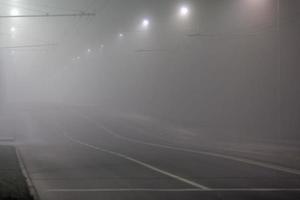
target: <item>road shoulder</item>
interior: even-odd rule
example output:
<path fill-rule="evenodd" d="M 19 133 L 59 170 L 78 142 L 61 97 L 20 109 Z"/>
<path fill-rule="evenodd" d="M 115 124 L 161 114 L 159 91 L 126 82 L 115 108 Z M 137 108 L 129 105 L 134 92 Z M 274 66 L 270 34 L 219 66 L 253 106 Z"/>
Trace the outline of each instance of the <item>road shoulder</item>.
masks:
<path fill-rule="evenodd" d="M 0 145 L 0 164 L 1 162 L 0 169 L 0 199 L 5 200 L 13 199 L 16 200 L 32 200 L 34 199 L 29 190 L 25 175 L 24 176 L 23 171 L 20 166 L 20 161 L 18 157 L 17 152 L 15 147 L 11 145 Z"/>

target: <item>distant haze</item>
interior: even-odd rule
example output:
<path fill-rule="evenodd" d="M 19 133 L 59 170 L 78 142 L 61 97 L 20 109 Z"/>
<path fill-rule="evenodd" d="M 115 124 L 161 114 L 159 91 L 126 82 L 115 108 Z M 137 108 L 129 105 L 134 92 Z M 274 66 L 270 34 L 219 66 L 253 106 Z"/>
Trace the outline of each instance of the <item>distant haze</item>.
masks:
<path fill-rule="evenodd" d="M 11 106 L 20 103 L 50 103 L 68 105 L 85 105 L 96 106 L 107 111 L 134 113 L 160 119 L 188 128 L 205 131 L 214 134 L 226 134 L 236 137 L 251 137 L 258 138 L 299 139 L 300 121 L 300 28 L 299 24 L 300 0 L 280 0 L 280 10 L 276 0 L 206 0 L 184 1 L 189 8 L 189 16 L 184 18 L 177 15 L 181 1 L 165 0 L 160 1 L 140 0 L 88 0 L 28 0 L 7 2 L 0 0 L 0 13 L 9 15 L 11 9 L 18 6 L 20 14 L 67 13 L 77 13 L 81 11 L 95 13 L 97 16 L 0 19 L 0 59 L 0 102 Z M 149 20 L 149 26 L 145 31 L 141 25 L 143 19 Z M 6 48 L 38 44 L 45 46 L 25 48 Z M 14 34 L 10 29 L 15 26 Z"/>

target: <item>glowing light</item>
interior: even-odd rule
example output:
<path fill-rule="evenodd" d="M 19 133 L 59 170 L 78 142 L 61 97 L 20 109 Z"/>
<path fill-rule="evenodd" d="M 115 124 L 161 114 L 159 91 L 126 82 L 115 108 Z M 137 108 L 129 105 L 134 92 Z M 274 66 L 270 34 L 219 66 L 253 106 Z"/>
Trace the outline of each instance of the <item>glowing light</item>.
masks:
<path fill-rule="evenodd" d="M 92 53 L 90 52 L 93 50 L 89 49 L 87 51 L 88 53 Z"/>
<path fill-rule="evenodd" d="M 11 27 L 10 30 L 13 34 L 16 30 L 16 28 L 15 27 Z"/>
<path fill-rule="evenodd" d="M 142 27 L 147 28 L 148 28 L 150 23 L 148 19 L 144 19 L 142 22 Z"/>
<path fill-rule="evenodd" d="M 19 10 L 17 9 L 11 9 L 10 14 L 11 16 L 15 16 L 19 15 Z"/>
<path fill-rule="evenodd" d="M 180 16 L 185 17 L 189 15 L 190 11 L 188 7 L 187 6 L 184 6 L 180 7 L 180 8 L 179 12 Z"/>
<path fill-rule="evenodd" d="M 255 0 L 245 0 L 240 2 L 244 4 L 243 6 L 248 7 L 250 7 L 252 9 L 261 9 L 266 8 L 267 4 L 271 3 L 269 2 L 271 1 Z"/>
<path fill-rule="evenodd" d="M 119 35 L 120 38 L 124 37 L 124 35 L 125 34 L 121 33 Z"/>

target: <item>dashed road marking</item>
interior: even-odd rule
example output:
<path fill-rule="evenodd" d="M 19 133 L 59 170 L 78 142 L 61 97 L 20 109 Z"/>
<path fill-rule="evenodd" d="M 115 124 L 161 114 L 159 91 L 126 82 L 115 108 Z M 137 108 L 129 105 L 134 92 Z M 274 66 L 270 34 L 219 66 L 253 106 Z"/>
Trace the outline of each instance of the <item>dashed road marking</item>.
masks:
<path fill-rule="evenodd" d="M 127 141 L 145 145 L 157 147 L 161 148 L 174 150 L 192 153 L 221 158 L 229 160 L 231 160 L 248 164 L 266 168 L 274 170 L 292 174 L 300 175 L 300 170 L 284 167 L 277 165 L 262 162 L 248 159 L 244 158 L 240 158 L 233 156 L 210 152 L 206 151 L 202 151 L 189 149 L 177 147 L 166 145 L 152 143 L 146 142 L 139 140 L 126 137 L 120 135 L 116 133 L 110 129 L 104 126 L 101 126 L 103 130 L 117 138 L 119 138 Z"/>

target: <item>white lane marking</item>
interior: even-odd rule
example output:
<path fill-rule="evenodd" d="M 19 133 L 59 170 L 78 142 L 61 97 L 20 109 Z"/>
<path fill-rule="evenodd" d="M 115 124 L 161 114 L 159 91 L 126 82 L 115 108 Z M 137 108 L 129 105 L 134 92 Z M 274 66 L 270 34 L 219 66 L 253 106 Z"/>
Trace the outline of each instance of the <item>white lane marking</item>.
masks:
<path fill-rule="evenodd" d="M 187 184 L 195 187 L 202 190 L 209 190 L 211 189 L 203 185 L 199 184 L 195 182 L 176 175 L 169 172 L 165 171 L 146 163 L 133 158 L 123 154 L 105 149 L 89 144 L 73 138 L 74 137 L 68 136 L 65 132 L 63 135 L 67 138 L 75 143 L 81 144 L 81 145 L 89 147 L 93 149 L 97 150 L 125 159 L 140 165 L 147 168 L 151 170 L 172 178 Z"/>
<path fill-rule="evenodd" d="M 229 188 L 225 188 L 205 190 L 197 188 L 185 188 L 181 189 L 181 188 L 177 189 L 173 189 L 145 188 L 103 188 L 83 189 L 70 189 L 67 188 L 63 189 L 47 189 L 46 192 L 208 192 L 206 191 L 213 192 L 294 192 L 300 192 L 300 188 Z"/>
<path fill-rule="evenodd" d="M 45 191 L 50 192 L 147 192 L 145 191 L 152 192 L 176 192 L 193 191 L 204 191 L 204 190 L 196 188 L 175 189 L 168 189 L 150 188 L 106 188 L 108 189 L 102 188 L 96 188 L 92 189 L 49 189 Z"/>
<path fill-rule="evenodd" d="M 215 157 L 236 161 L 244 163 L 258 166 L 274 170 L 292 174 L 300 175 L 300 170 L 284 167 L 277 165 L 265 163 L 244 158 L 239 158 L 234 156 L 226 155 L 218 153 L 214 153 L 206 151 L 202 151 L 189 149 L 177 147 L 166 145 L 152 143 L 140 141 L 140 140 L 130 138 L 122 136 L 116 133 L 110 129 L 104 126 L 101 126 L 103 130 L 104 130 L 115 137 L 132 142 L 146 145 L 151 146 L 174 150 L 181 151 L 198 154 Z"/>

